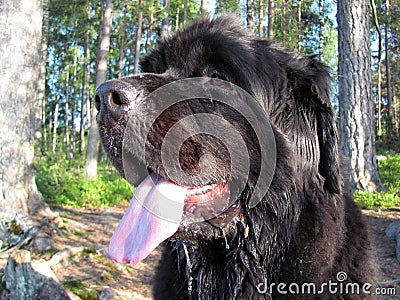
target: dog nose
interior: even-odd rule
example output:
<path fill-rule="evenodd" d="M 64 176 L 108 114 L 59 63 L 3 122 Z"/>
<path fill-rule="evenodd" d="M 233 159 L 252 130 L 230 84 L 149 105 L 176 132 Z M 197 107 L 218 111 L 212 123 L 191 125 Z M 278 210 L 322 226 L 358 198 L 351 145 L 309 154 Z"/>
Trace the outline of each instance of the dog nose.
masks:
<path fill-rule="evenodd" d="M 95 94 L 95 106 L 98 111 L 97 118 L 98 123 L 103 123 L 107 121 L 111 122 L 118 120 L 123 112 L 127 110 L 129 103 L 136 99 L 138 95 L 138 91 L 133 85 L 121 80 L 115 79 L 117 80 L 110 80 L 103 83 L 96 89 Z"/>

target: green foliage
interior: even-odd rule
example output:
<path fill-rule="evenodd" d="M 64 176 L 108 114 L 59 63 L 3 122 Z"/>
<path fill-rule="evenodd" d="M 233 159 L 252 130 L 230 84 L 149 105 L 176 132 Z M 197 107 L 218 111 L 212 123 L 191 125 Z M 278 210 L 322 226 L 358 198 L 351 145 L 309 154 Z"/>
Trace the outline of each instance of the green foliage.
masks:
<path fill-rule="evenodd" d="M 8 228 L 10 234 L 16 235 L 20 235 L 24 233 L 23 229 L 21 227 L 17 222 L 16 220 L 12 220 L 10 224 L 9 230 Z"/>
<path fill-rule="evenodd" d="M 218 0 L 217 2 L 216 0 L 215 12 L 218 13 L 232 13 L 236 12 L 237 13 L 240 11 L 241 7 L 241 3 L 240 1 L 226 0 Z"/>
<path fill-rule="evenodd" d="M 355 201 L 365 208 L 375 208 L 373 207 L 389 208 L 398 205 L 400 202 L 400 154 L 386 154 L 387 160 L 383 160 L 379 161 L 379 170 L 381 178 L 383 183 L 388 190 L 384 192 L 379 192 L 373 193 L 363 192 L 359 191 L 354 194 Z"/>
<path fill-rule="evenodd" d="M 73 292 L 73 293 L 79 297 L 84 300 L 95 300 L 99 299 L 99 295 L 97 291 L 89 288 L 85 285 L 79 280 L 71 280 L 63 283 L 63 285 Z"/>
<path fill-rule="evenodd" d="M 384 0 L 376 0 L 377 16 L 380 29 L 382 46 L 381 57 L 381 80 L 378 72 L 379 54 L 378 50 L 379 40 L 379 36 L 375 26 L 371 21 L 371 40 L 372 68 L 373 90 L 376 106 L 381 105 L 381 111 L 377 114 L 381 119 L 382 129 L 377 128 L 377 135 L 378 139 L 386 140 L 395 140 L 399 143 L 396 132 L 399 132 L 399 113 L 396 114 L 396 108 L 399 104 L 400 84 L 400 48 L 399 46 L 400 30 L 398 25 L 400 21 L 400 0 L 394 0 L 388 1 Z M 389 110 L 389 96 L 387 84 L 390 77 L 391 110 Z M 380 78 L 381 82 L 381 93 L 379 93 L 378 82 Z"/>
<path fill-rule="evenodd" d="M 100 164 L 99 169 L 99 174 L 97 179 L 88 179 L 83 176 L 83 170 L 84 162 L 83 158 L 68 159 L 62 154 L 52 155 L 48 153 L 37 160 L 36 164 L 37 168 L 36 177 L 36 181 L 38 188 L 43 195 L 46 201 L 51 205 L 64 205 L 76 207 L 93 206 L 112 206 L 122 201 L 125 201 L 131 198 L 134 189 L 123 179 L 119 175 L 110 164 L 104 163 Z"/>
<path fill-rule="evenodd" d="M 387 160 L 383 160 L 379 162 L 379 169 L 382 181 L 384 182 L 386 186 L 390 189 L 391 185 L 394 189 L 394 187 L 400 188 L 400 154 L 386 154 Z"/>

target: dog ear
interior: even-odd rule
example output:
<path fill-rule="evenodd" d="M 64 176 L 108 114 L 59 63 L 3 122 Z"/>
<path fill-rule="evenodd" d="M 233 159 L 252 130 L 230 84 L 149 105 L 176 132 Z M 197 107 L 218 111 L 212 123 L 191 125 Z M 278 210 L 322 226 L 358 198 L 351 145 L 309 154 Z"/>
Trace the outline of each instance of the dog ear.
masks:
<path fill-rule="evenodd" d="M 294 86 L 301 90 L 302 99 L 299 100 L 305 104 L 310 105 L 314 112 L 316 119 L 317 132 L 320 154 L 320 159 L 318 168 L 319 172 L 325 179 L 325 187 L 331 192 L 340 194 L 342 185 L 340 173 L 340 166 L 338 140 L 338 135 L 335 122 L 335 114 L 331 102 L 331 79 L 328 68 L 323 64 L 312 57 L 299 57 L 301 75 L 297 74 L 293 80 L 297 81 Z"/>
<path fill-rule="evenodd" d="M 330 106 L 325 109 L 319 110 L 316 115 L 317 117 L 317 131 L 320 149 L 320 154 L 319 171 L 325 179 L 325 185 L 328 190 L 335 193 L 341 193 L 341 179 L 339 167 L 340 163 L 339 156 L 340 158 L 338 147 L 338 136 L 335 122 L 333 109 Z"/>
<path fill-rule="evenodd" d="M 335 114 L 331 102 L 331 79 L 328 67 L 311 56 L 304 56 L 287 52 L 282 49 L 274 53 L 276 58 L 280 61 L 280 65 L 285 67 L 287 78 L 287 87 L 292 97 L 292 101 L 289 110 L 297 110 L 294 114 L 296 120 L 293 127 L 287 127 L 288 134 L 292 133 L 295 139 L 300 136 L 297 146 L 305 148 L 300 150 L 301 153 L 309 155 L 308 159 L 319 157 L 318 166 L 318 171 L 325 179 L 324 186 L 327 190 L 333 193 L 341 193 L 342 181 L 339 167 L 340 163 L 338 145 L 338 135 L 335 122 Z M 307 144 L 302 144 L 305 138 L 313 145 Z M 318 144 L 319 148 L 315 148 L 314 144 Z"/>
<path fill-rule="evenodd" d="M 140 68 L 141 72 L 148 73 L 155 73 L 159 74 L 164 72 L 166 68 L 165 60 L 164 59 L 162 53 L 163 49 L 152 49 L 149 54 L 142 58 L 140 62 Z"/>

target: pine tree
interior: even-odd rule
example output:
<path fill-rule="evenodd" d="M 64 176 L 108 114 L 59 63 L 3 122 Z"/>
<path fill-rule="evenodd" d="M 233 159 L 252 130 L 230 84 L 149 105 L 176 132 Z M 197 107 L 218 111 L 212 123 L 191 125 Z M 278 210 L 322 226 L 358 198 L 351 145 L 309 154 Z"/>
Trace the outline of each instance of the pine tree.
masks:
<path fill-rule="evenodd" d="M 370 44 L 370 31 L 368 0 L 338 0 L 339 49 L 339 118 L 340 150 L 346 160 L 343 166 L 348 166 L 348 171 L 343 173 L 349 175 L 349 187 L 351 191 L 358 189 L 371 191 L 380 189 L 381 185 L 376 161 L 375 144 L 375 116 L 372 94 Z"/>

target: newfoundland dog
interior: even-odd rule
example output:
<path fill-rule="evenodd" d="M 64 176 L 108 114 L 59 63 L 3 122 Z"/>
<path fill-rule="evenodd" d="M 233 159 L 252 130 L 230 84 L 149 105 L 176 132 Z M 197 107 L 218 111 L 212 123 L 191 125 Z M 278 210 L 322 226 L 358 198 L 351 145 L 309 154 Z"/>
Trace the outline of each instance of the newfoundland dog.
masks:
<path fill-rule="evenodd" d="M 97 88 L 95 98 L 100 135 L 109 158 L 122 175 L 138 188 L 110 243 L 110 254 L 116 262 L 135 264 L 143 259 L 159 244 L 163 244 L 163 253 L 155 276 L 154 299 L 315 299 L 368 299 L 374 271 L 371 261 L 371 245 L 363 217 L 351 197 L 347 196 L 341 171 L 334 112 L 330 100 L 330 77 L 328 68 L 313 57 L 296 54 L 268 41 L 254 38 L 249 31 L 244 30 L 235 18 L 225 16 L 211 20 L 201 19 L 170 37 L 159 41 L 157 48 L 148 53 L 141 62 L 141 74 L 108 81 Z M 207 81 L 232 99 L 226 102 L 199 94 L 185 83 L 187 78 L 196 78 L 207 94 Z M 246 91 L 262 110 L 265 116 L 250 118 L 234 105 L 251 105 L 236 90 Z M 196 126 L 174 126 L 192 116 L 205 116 L 214 127 L 201 133 Z M 257 126 L 273 134 L 266 150 L 257 131 Z M 174 177 L 165 165 L 175 163 L 182 172 Z M 185 99 L 176 99 L 164 107 L 160 94 L 169 99 L 176 97 L 175 93 Z M 269 177 L 260 176 L 266 160 L 272 172 Z M 270 180 L 261 194 L 256 187 L 261 180 Z M 229 128 L 240 134 L 240 138 L 230 137 Z M 251 195 L 257 195 L 257 203 L 250 204 Z M 162 214 L 169 210 L 168 219 Z M 153 94 L 165 87 L 163 93 Z M 162 141 L 169 137 L 168 145 Z M 194 96 L 184 96 L 192 91 Z M 175 129 L 175 135 L 168 135 Z"/>

